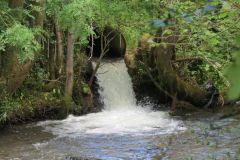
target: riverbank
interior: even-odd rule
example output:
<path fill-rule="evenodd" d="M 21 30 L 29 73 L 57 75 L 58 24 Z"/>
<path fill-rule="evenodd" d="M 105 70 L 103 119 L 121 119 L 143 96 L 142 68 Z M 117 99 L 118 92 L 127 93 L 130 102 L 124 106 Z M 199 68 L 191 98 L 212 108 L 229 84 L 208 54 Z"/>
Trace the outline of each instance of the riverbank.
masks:
<path fill-rule="evenodd" d="M 65 99 L 64 93 L 66 80 L 63 74 L 59 75 L 59 79 L 47 79 L 48 75 L 39 65 L 35 65 L 22 85 L 14 94 L 10 96 L 6 91 L 6 84 L 0 84 L 0 88 L 4 91 L 0 95 L 0 124 L 4 125 L 8 125 L 34 122 L 44 120 L 57 120 L 66 118 L 69 114 L 78 115 L 82 115 L 90 113 L 98 112 L 102 109 L 102 105 L 99 99 L 99 95 L 98 91 L 99 87 L 95 75 L 90 89 L 88 84 L 93 72 L 93 67 L 91 62 L 87 62 L 87 57 L 84 55 L 79 56 L 81 57 L 76 58 L 74 71 L 75 73 L 73 89 L 72 97 L 70 101 Z M 36 71 L 41 73 L 37 74 L 36 75 Z"/>
<path fill-rule="evenodd" d="M 184 116 L 186 117 L 174 118 L 178 121 L 182 121 L 182 125 L 187 129 L 180 132 L 160 134 L 156 131 L 150 133 L 142 132 L 123 134 L 101 134 L 87 133 L 95 128 L 88 128 L 85 133 L 77 132 L 79 133 L 73 132 L 77 125 L 70 126 L 69 120 L 61 121 L 55 121 L 52 123 L 31 123 L 23 125 L 15 125 L 6 129 L 0 133 L 0 140 L 2 145 L 0 145 L 0 159 L 6 160 L 9 159 L 18 158 L 27 160 L 38 159 L 64 159 L 67 157 L 79 157 L 87 159 L 100 159 L 104 160 L 113 158 L 124 159 L 135 158 L 148 159 L 159 159 L 163 158 L 175 160 L 196 159 L 209 159 L 211 160 L 224 158 L 225 159 L 239 159 L 239 143 L 240 119 L 239 115 L 234 116 L 222 119 L 221 120 L 217 114 L 213 115 L 203 113 L 194 113 Z M 59 124 L 69 127 L 70 134 L 64 134 L 64 130 L 60 128 Z M 57 133 L 62 135 L 60 136 L 55 134 Z"/>
<path fill-rule="evenodd" d="M 32 92 L 28 90 L 26 84 L 24 90 L 22 90 L 21 95 L 14 99 L 7 99 L 8 101 L 4 102 L 5 106 L 10 105 L 12 109 L 7 112 L 6 119 L 3 124 L 7 125 L 10 124 L 18 124 L 35 122 L 45 120 L 57 120 L 64 119 L 70 114 L 80 116 L 101 111 L 103 106 L 103 105 L 100 99 L 100 93 L 101 89 L 97 81 L 96 77 L 90 91 L 86 82 L 80 80 L 76 80 L 77 85 L 75 85 L 73 95 L 74 99 L 73 103 L 66 105 L 62 96 L 61 89 L 61 85 L 51 89 L 50 91 L 36 90 L 36 87 L 33 87 Z M 132 79 L 133 84 L 133 88 L 136 96 L 137 101 L 141 106 L 141 103 L 149 103 L 154 104 L 153 109 L 163 111 L 161 110 L 169 111 L 172 116 L 184 116 L 192 112 L 207 112 L 215 114 L 226 112 L 223 116 L 229 116 L 238 114 L 238 106 L 231 107 L 227 106 L 222 106 L 214 108 L 207 109 L 203 108 L 198 108 L 186 102 L 178 101 L 176 103 L 176 110 L 173 111 L 171 107 L 171 99 L 159 91 L 151 80 L 147 75 L 143 76 L 137 72 L 141 68 L 135 68 L 134 59 L 129 60 L 125 58 L 125 62 L 128 68 L 128 71 Z M 92 74 L 92 65 L 88 66 L 84 75 L 85 81 L 89 80 Z"/>

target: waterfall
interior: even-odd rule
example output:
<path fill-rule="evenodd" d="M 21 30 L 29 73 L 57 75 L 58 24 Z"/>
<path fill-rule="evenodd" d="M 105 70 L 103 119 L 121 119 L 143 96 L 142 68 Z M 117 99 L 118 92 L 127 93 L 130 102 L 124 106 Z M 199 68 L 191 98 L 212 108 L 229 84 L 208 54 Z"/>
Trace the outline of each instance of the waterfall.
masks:
<path fill-rule="evenodd" d="M 100 92 L 101 98 L 103 99 L 105 111 L 106 110 L 126 109 L 125 110 L 136 107 L 136 101 L 132 86 L 132 84 L 129 74 L 128 76 L 127 68 L 123 60 L 119 61 L 117 61 L 112 63 L 108 62 L 103 62 L 102 66 L 99 68 L 97 76 L 99 83 L 101 87 Z"/>
<path fill-rule="evenodd" d="M 46 130 L 50 131 L 55 134 L 59 136 L 71 136 L 90 134 L 145 134 L 147 133 L 162 134 L 171 133 L 183 129 L 182 127 L 179 127 L 179 121 L 171 119 L 166 112 L 156 111 L 151 110 L 149 107 L 143 106 L 139 106 L 136 104 L 136 100 L 132 84 L 131 79 L 127 71 L 127 68 L 123 60 L 118 61 L 103 62 L 97 73 L 97 77 L 99 82 L 100 88 L 100 93 L 102 100 L 104 103 L 104 108 L 102 112 L 97 113 L 93 113 L 83 116 L 76 116 L 70 115 L 67 119 L 60 121 L 46 121 L 40 124 L 45 126 Z"/>

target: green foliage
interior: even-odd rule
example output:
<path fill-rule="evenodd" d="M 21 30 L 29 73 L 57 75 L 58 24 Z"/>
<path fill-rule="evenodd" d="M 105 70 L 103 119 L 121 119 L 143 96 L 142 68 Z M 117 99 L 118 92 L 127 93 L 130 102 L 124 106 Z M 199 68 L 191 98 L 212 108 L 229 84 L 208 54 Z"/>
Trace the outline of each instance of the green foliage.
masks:
<path fill-rule="evenodd" d="M 35 64 L 31 70 L 29 76 L 28 74 L 27 80 L 24 82 L 24 86 L 27 88 L 31 88 L 32 90 L 36 89 L 34 90 L 40 90 L 43 88 L 41 87 L 45 85 L 45 80 L 47 80 L 49 76 L 45 69 L 40 66 L 39 64 Z"/>
<path fill-rule="evenodd" d="M 96 15 L 96 9 L 97 5 L 96 0 L 72 0 L 67 3 L 56 0 L 50 0 L 52 1 L 48 1 L 47 13 L 51 16 L 56 17 L 62 29 L 70 31 L 74 36 L 76 40 L 79 36 L 80 38 L 80 43 L 83 44 L 87 44 L 88 42 L 88 38 L 90 34 L 94 34 L 93 29 L 91 26 Z M 57 8 L 58 10 L 55 9 Z"/>
<path fill-rule="evenodd" d="M 145 33 L 155 35 L 156 31 L 163 30 L 161 37 L 166 38 L 178 32 L 179 36 L 179 42 L 175 45 L 177 49 L 177 56 L 181 58 L 192 57 L 199 57 L 203 60 L 203 64 L 193 70 L 189 70 L 191 63 L 183 67 L 187 77 L 192 77 L 201 84 L 211 79 L 218 87 L 222 89 L 228 86 L 228 82 L 223 74 L 223 69 L 230 64 L 227 74 L 232 85 L 230 89 L 230 98 L 237 98 L 240 93 L 240 89 L 238 84 L 239 80 L 240 57 L 238 52 L 234 58 L 232 53 L 236 48 L 233 37 L 240 31 L 240 16 L 239 1 L 227 1 L 213 0 L 210 5 L 220 5 L 223 7 L 217 11 L 211 12 L 199 13 L 195 12 L 203 9 L 207 1 L 194 1 L 186 0 L 182 1 L 166 0 L 77 0 L 46 0 L 46 11 L 45 32 L 38 29 L 30 29 L 34 20 L 33 13 L 41 11 L 45 8 L 34 5 L 36 1 L 32 0 L 27 0 L 22 11 L 21 20 L 14 19 L 8 6 L 7 0 L 1 0 L 0 5 L 0 51 L 4 53 L 7 46 L 12 46 L 18 51 L 17 55 L 20 62 L 24 63 L 27 60 L 33 60 L 36 52 L 40 50 L 40 45 L 36 40 L 36 35 L 47 33 L 50 44 L 55 44 L 56 40 L 56 36 L 53 23 L 58 23 L 62 30 L 71 32 L 74 36 L 76 42 L 80 47 L 75 49 L 75 59 L 74 69 L 79 77 L 88 57 L 79 57 L 83 53 L 80 52 L 82 45 L 88 44 L 88 38 L 95 30 L 102 31 L 105 26 L 110 26 L 119 30 L 123 33 L 127 41 L 128 48 L 136 48 L 138 42 L 141 36 Z M 49 76 L 47 72 L 47 67 L 50 52 L 48 46 L 44 47 L 46 53 L 39 58 L 37 64 L 34 65 L 27 79 L 24 84 L 26 89 L 30 88 L 37 90 L 42 88 Z M 14 110 L 19 106 L 17 102 L 8 98 L 0 100 L 0 121 L 6 119 L 6 115 Z M 168 20 L 172 22 L 162 28 L 154 28 L 150 26 L 150 22 L 157 19 Z M 86 83 L 80 83 L 82 79 L 80 76 L 79 87 L 84 94 L 88 94 L 90 89 Z M 52 90 L 53 98 L 62 96 L 62 91 L 60 87 Z M 136 80 L 148 75 L 146 75 L 145 71 L 140 69 L 136 71 Z M 46 93 L 45 100 L 51 100 Z M 67 37 L 62 36 L 65 43 Z M 240 49 L 240 40 L 238 40 L 238 46 Z M 190 21 L 186 21 L 186 16 Z M 154 63 L 152 59 L 149 63 Z M 235 57 L 235 63 L 232 62 Z M 167 45 L 166 43 L 160 45 Z"/>
<path fill-rule="evenodd" d="M 81 86 L 82 93 L 86 95 L 90 93 L 90 90 L 89 85 L 83 82 L 82 81 Z"/>
<path fill-rule="evenodd" d="M 155 14 L 156 15 L 158 6 L 161 2 L 159 0 L 155 0 L 151 2 L 146 3 L 146 1 L 141 0 L 125 1 L 114 0 L 110 2 L 109 0 L 73 0 L 66 2 L 61 1 L 57 0 L 49 0 L 47 3 L 47 11 L 48 15 L 55 17 L 60 24 L 63 29 L 67 30 L 71 30 L 74 34 L 76 38 L 80 36 L 80 43 L 83 44 L 89 43 L 87 39 L 90 34 L 94 34 L 93 29 L 91 25 L 93 22 L 100 31 L 106 26 L 111 26 L 118 29 L 123 32 L 125 36 L 130 47 L 136 47 L 138 41 L 141 36 L 144 32 L 148 32 L 153 30 L 149 25 L 150 20 L 152 20 Z"/>
<path fill-rule="evenodd" d="M 229 99 L 234 100 L 234 99 L 238 99 L 240 96 L 240 84 L 239 86 L 240 79 L 240 38 L 239 36 L 236 40 L 236 45 L 239 49 L 239 51 L 236 52 L 234 56 L 235 56 L 234 58 L 234 62 L 227 68 L 226 72 L 227 76 L 229 79 L 231 83 L 231 86 L 229 90 Z"/>
<path fill-rule="evenodd" d="M 0 51 L 4 51 L 5 49 L 5 43 L 6 43 L 4 39 L 4 37 L 1 33 L 0 36 Z"/>
<path fill-rule="evenodd" d="M 109 0 L 101 0 L 100 3 L 100 14 L 99 12 L 100 17 L 98 19 L 98 23 L 102 25 L 103 26 L 109 25 L 122 31 L 127 41 L 128 46 L 129 48 L 133 48 L 137 46 L 138 41 L 142 35 L 144 33 L 153 32 L 156 30 L 152 28 L 151 29 L 150 25 L 150 21 L 157 17 L 159 8 L 160 0 L 155 0 L 147 2 L 144 0 L 130 0 L 132 1 L 126 0 L 121 1 L 117 0 L 114 0 L 109 3 Z"/>
<path fill-rule="evenodd" d="M 2 0 L 1 2 L 0 0 L 0 30 L 1 30 L 7 27 L 10 19 L 12 18 L 9 13 L 8 2 L 6 0 Z"/>
<path fill-rule="evenodd" d="M 232 52 L 234 48 L 233 37 L 239 32 L 240 26 L 240 22 L 238 19 L 240 15 L 240 11 L 235 2 L 230 1 L 228 2 L 223 2 L 219 0 L 214 0 L 211 5 L 221 4 L 222 8 L 218 10 L 210 12 L 202 13 L 197 13 L 197 11 L 205 6 L 207 2 L 201 1 L 197 2 L 185 1 L 175 1 L 169 4 L 168 1 L 163 1 L 162 5 L 165 5 L 160 10 L 161 15 L 158 15 L 163 19 L 170 20 L 172 24 L 170 27 L 165 27 L 167 32 L 163 32 L 161 36 L 166 38 L 167 36 L 172 35 L 170 30 L 177 30 L 179 35 L 179 40 L 177 44 L 174 45 L 177 47 L 177 57 L 199 57 L 203 59 L 204 63 L 201 68 L 204 74 L 205 80 L 212 80 L 217 86 L 219 88 L 223 89 L 229 86 L 229 83 L 226 79 L 223 74 L 224 68 L 231 62 L 232 58 Z M 198 78 L 199 74 L 194 78 Z M 175 34 L 177 32 L 171 32 Z"/>
<path fill-rule="evenodd" d="M 22 63 L 27 60 L 29 59 L 32 60 L 34 59 L 34 53 L 35 53 L 40 49 L 40 45 L 39 44 L 36 40 L 34 32 L 30 29 L 23 25 L 17 23 L 12 26 L 8 28 L 7 29 L 3 34 L 3 36 L 0 36 L 0 43 L 1 41 L 0 49 L 4 50 L 4 46 L 9 45 L 10 45 L 14 47 L 19 51 L 17 55 L 20 62 Z"/>
<path fill-rule="evenodd" d="M 9 114 L 13 113 L 14 112 L 19 108 L 19 104 L 16 100 L 9 98 L 6 96 L 2 97 L 1 96 L 0 103 L 0 123 L 6 121 L 8 118 Z"/>

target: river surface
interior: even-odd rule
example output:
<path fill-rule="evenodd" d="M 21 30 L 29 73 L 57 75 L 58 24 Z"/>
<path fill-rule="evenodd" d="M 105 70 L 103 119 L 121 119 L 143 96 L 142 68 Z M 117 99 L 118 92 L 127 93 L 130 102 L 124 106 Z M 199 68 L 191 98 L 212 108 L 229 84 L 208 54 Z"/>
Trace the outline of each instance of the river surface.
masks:
<path fill-rule="evenodd" d="M 100 92 L 101 98 L 104 103 L 104 110 L 98 113 L 94 113 L 78 117 L 71 115 L 66 119 L 59 121 L 46 121 L 18 126 L 9 127 L 0 133 L 0 160 L 55 160 L 74 159 L 74 157 L 81 159 L 125 160 L 131 159 L 135 160 L 142 159 L 184 160 L 197 159 L 201 160 L 210 159 L 217 159 L 222 160 L 229 159 L 240 160 L 240 117 L 235 117 L 223 119 L 219 119 L 219 115 L 208 115 L 200 113 L 190 114 L 184 117 L 171 117 L 166 111 L 153 111 L 151 103 L 137 104 L 133 90 L 131 80 L 127 72 L 127 69 L 123 61 L 117 61 L 112 63 L 108 62 L 103 63 L 98 72 L 97 76 L 101 87 Z"/>

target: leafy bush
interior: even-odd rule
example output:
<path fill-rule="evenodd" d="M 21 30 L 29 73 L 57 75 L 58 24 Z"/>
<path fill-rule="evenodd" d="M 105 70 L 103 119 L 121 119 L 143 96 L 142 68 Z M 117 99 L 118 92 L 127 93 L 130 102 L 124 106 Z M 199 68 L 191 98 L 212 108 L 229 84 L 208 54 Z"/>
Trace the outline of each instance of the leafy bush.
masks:
<path fill-rule="evenodd" d="M 10 117 L 8 117 L 11 113 L 16 111 L 20 106 L 20 105 L 16 100 L 5 97 L 1 97 L 0 102 L 0 123 L 5 121 Z"/>
<path fill-rule="evenodd" d="M 6 45 L 10 45 L 14 47 L 19 50 L 18 54 L 17 55 L 20 62 L 22 63 L 27 60 L 29 59 L 32 60 L 34 59 L 34 53 L 40 49 L 40 46 L 38 42 L 36 41 L 35 34 L 32 30 L 23 25 L 17 23 L 12 26 L 6 29 L 6 31 L 0 37 L 0 43 L 1 41 L 0 49 L 3 50 Z"/>
<path fill-rule="evenodd" d="M 238 47 L 238 51 L 235 53 L 234 58 L 234 62 L 227 68 L 226 73 L 227 76 L 231 83 L 231 86 L 229 92 L 229 98 L 232 99 L 238 99 L 240 96 L 240 84 L 239 86 L 240 78 L 240 37 L 238 37 L 236 41 L 236 46 Z"/>
<path fill-rule="evenodd" d="M 235 47 L 234 42 L 234 38 L 237 33 L 239 33 L 240 28 L 239 15 L 240 17 L 239 2 L 215 0 L 207 3 L 202 1 L 197 2 L 183 1 L 175 1 L 169 4 L 168 1 L 162 1 L 164 6 L 160 10 L 160 18 L 169 22 L 166 24 L 170 25 L 164 27 L 165 31 L 160 35 L 164 38 L 168 38 L 166 37 L 173 34 L 170 33 L 177 33 L 173 31 L 178 30 L 179 41 L 175 45 L 177 49 L 176 51 L 179 58 L 192 57 L 198 57 L 203 60 L 203 64 L 201 65 L 201 69 L 203 72 L 200 76 L 204 75 L 204 80 L 212 80 L 217 86 L 219 88 L 223 89 L 229 86 L 229 83 L 223 73 L 226 66 L 230 64 L 232 60 L 232 53 Z M 199 78 L 203 78 L 196 74 L 192 74 Z M 215 10 L 209 9 L 215 7 Z"/>

